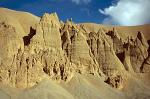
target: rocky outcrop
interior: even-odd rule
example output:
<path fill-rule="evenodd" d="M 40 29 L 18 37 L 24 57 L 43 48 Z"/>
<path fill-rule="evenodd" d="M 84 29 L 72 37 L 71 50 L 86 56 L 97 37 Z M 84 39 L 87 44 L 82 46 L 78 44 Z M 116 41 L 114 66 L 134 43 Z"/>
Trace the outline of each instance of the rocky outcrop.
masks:
<path fill-rule="evenodd" d="M 130 44 L 130 51 L 131 63 L 133 68 L 135 72 L 141 72 L 141 67 L 143 63 L 148 56 L 148 50 L 147 52 L 148 48 L 148 45 L 146 41 L 143 39 L 145 39 L 142 33 L 140 32 L 139 31 L 136 39 L 132 41 L 131 39 Z"/>
<path fill-rule="evenodd" d="M 81 27 L 70 20 L 66 22 L 59 21 L 59 19 L 56 13 L 49 14 L 45 13 L 41 18 L 39 22 L 35 26 L 31 26 L 28 34 L 22 37 L 13 26 L 5 23 L 0 23 L 0 47 L 0 81 L 11 86 L 19 88 L 25 88 L 33 86 L 45 78 L 49 78 L 58 82 L 69 82 L 72 77 L 77 73 L 84 75 L 92 75 L 98 77 L 100 80 L 103 76 L 105 82 L 115 88 L 122 89 L 126 83 L 127 74 L 145 73 L 150 71 L 149 60 L 149 46 L 144 36 L 141 32 L 138 32 L 136 38 L 129 37 L 123 40 L 115 28 L 107 30 L 103 27 L 100 27 L 98 31 L 88 29 Z"/>
<path fill-rule="evenodd" d="M 143 63 L 141 67 L 142 68 L 140 68 L 143 73 L 149 73 L 150 71 L 150 40 L 148 40 L 148 44 L 149 46 L 147 52 L 148 50 L 148 56 Z"/>
<path fill-rule="evenodd" d="M 110 33 L 114 33 L 113 31 L 109 31 L 108 34 L 104 32 L 105 31 L 101 28 L 98 32 L 99 33 L 89 33 L 89 37 L 87 41 L 90 47 L 94 57 L 98 63 L 99 65 L 99 66 L 105 75 L 108 77 L 106 81 L 105 82 L 109 84 L 111 83 L 113 87 L 119 88 L 120 87 L 123 85 L 122 80 L 120 80 L 115 83 L 114 78 L 115 80 L 118 76 L 123 78 L 124 80 L 125 76 L 124 74 L 125 70 L 125 69 L 123 65 L 116 55 L 114 49 L 115 44 L 115 40 L 111 39 L 113 38 L 115 39 L 113 35 L 115 35 Z M 117 86 L 116 84 L 117 82 Z"/>
<path fill-rule="evenodd" d="M 150 56 L 148 56 L 148 57 L 143 63 L 141 67 L 141 71 L 144 73 L 149 73 L 150 71 Z"/>
<path fill-rule="evenodd" d="M 69 60 L 70 58 L 70 62 L 74 63 L 76 66 L 76 68 L 79 73 L 83 73 L 84 74 L 89 73 L 95 75 L 103 75 L 100 73 L 102 73 L 99 67 L 98 66 L 97 62 L 94 58 L 93 60 L 93 56 L 89 47 L 86 41 L 86 39 L 82 32 L 78 29 L 77 25 L 75 24 L 71 21 L 67 21 L 62 28 L 61 32 L 62 36 L 61 39 L 62 37 L 62 47 L 66 54 L 68 58 Z"/>
<path fill-rule="evenodd" d="M 60 25 L 59 20 L 56 14 L 56 13 L 51 14 L 45 13 L 47 14 L 44 14 L 39 23 L 38 25 L 37 23 L 36 30 L 36 34 L 31 40 L 31 42 L 33 46 L 38 45 L 37 47 L 45 49 L 49 47 L 50 47 L 61 50 L 61 38 L 59 28 L 60 30 Z"/>
<path fill-rule="evenodd" d="M 15 28 L 13 26 L 9 25 L 4 22 L 2 23 L 0 23 L 0 47 L 1 45 L 0 50 L 0 81 L 6 84 L 11 84 L 13 86 L 16 81 L 16 71 L 17 65 L 14 65 L 14 62 L 16 59 L 17 54 L 19 49 L 23 49 L 23 44 L 22 37 L 18 34 L 20 33 L 16 32 Z"/>
<path fill-rule="evenodd" d="M 52 79 L 57 81 L 62 80 L 66 81 L 72 76 L 71 74 L 73 71 L 73 64 L 72 64 L 68 61 L 67 57 L 63 57 L 64 53 L 61 46 L 61 38 L 59 28 L 60 28 L 60 24 L 57 16 L 55 13 L 50 15 L 49 14 L 45 14 L 41 19 L 41 21 L 37 24 L 35 28 L 30 28 L 30 33 L 26 36 L 22 37 L 18 37 L 18 34 L 16 33 L 14 29 L 8 26 L 10 29 L 5 29 L 4 33 L 0 32 L 4 35 L 6 33 L 12 33 L 12 37 L 10 38 L 9 35 L 3 36 L 1 37 L 5 37 L 8 42 L 9 45 L 3 46 L 5 47 L 0 49 L 4 51 L 2 53 L 0 58 L 5 60 L 1 60 L 1 73 L 0 71 L 1 80 L 3 83 L 8 84 L 14 87 L 23 88 L 30 87 L 34 85 L 47 76 L 48 76 Z M 10 42 L 14 44 L 13 45 L 9 43 L 9 39 L 13 39 Z M 20 41 L 16 41 L 14 40 L 18 40 L 17 37 L 19 38 Z M 10 50 L 10 51 L 6 49 L 7 48 L 11 49 Z M 7 63 L 7 69 L 5 65 Z M 6 27 L 7 28 L 8 27 L 4 25 L 4 27 Z M 20 47 L 19 44 L 19 43 L 16 42 L 20 42 Z M 10 56 L 10 62 L 9 60 L 8 62 L 9 58 Z M 6 41 L 5 44 L 7 44 Z M 6 59 L 5 58 L 7 55 Z"/>
<path fill-rule="evenodd" d="M 36 28 L 36 32 L 35 36 L 31 39 L 31 44 L 27 47 L 29 48 L 31 53 L 35 54 L 42 53 L 41 60 L 42 67 L 44 72 L 48 75 L 53 79 L 60 80 L 65 80 L 65 81 L 69 78 L 67 77 L 72 75 L 69 73 L 73 72 L 73 68 L 74 68 L 73 64 L 71 64 L 66 56 L 64 56 L 64 50 L 63 52 L 61 42 L 60 25 L 61 25 L 57 16 L 56 13 L 50 14 L 46 14 L 48 13 L 44 14 Z"/>

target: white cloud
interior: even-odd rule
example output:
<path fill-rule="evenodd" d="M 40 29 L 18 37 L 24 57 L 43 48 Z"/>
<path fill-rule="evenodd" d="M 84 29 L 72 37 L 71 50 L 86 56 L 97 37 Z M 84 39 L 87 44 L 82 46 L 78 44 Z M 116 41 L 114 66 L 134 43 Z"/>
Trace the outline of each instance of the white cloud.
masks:
<path fill-rule="evenodd" d="M 150 23 L 150 0 L 118 0 L 117 4 L 114 4 L 103 10 L 99 9 L 99 12 L 102 14 L 106 15 L 108 17 L 105 18 L 103 22 L 106 24 L 110 24 L 127 25 L 140 25 Z"/>
<path fill-rule="evenodd" d="M 77 5 L 82 3 L 87 4 L 91 2 L 91 0 L 71 0 L 72 2 L 77 4 Z"/>

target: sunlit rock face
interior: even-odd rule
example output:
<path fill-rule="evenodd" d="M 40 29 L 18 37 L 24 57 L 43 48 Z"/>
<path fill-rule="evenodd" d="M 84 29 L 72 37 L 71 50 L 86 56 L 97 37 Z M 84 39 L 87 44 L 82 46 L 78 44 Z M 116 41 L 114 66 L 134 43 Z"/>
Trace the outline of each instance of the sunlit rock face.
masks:
<path fill-rule="evenodd" d="M 0 15 L 0 85 L 11 86 L 9 87 L 20 89 L 27 89 L 18 95 L 26 97 L 26 94 L 30 94 L 31 89 L 34 92 L 43 90 L 48 93 L 41 94 L 46 96 L 55 97 L 54 99 L 58 99 L 62 95 L 67 94 L 67 97 L 64 99 L 84 99 L 82 98 L 91 99 L 100 99 L 103 97 L 101 95 L 97 95 L 97 93 L 103 93 L 105 97 L 104 99 L 109 99 L 113 97 L 112 99 L 120 99 L 121 96 L 124 99 L 149 99 L 149 94 L 141 92 L 150 90 L 146 89 L 144 84 L 149 81 L 150 67 L 150 41 L 145 36 L 146 32 L 140 30 L 135 30 L 134 34 L 131 35 L 129 32 L 127 36 L 123 36 L 126 29 L 133 28 L 131 27 L 124 27 L 106 26 L 95 24 L 89 23 L 77 24 L 70 19 L 65 22 L 60 21 L 56 13 L 48 14 L 50 13 L 45 13 L 41 18 L 28 14 L 26 17 L 23 15 L 25 19 L 31 19 L 26 21 L 28 22 L 24 22 L 17 20 L 12 21 L 8 16 L 6 21 L 4 21 L 4 16 Z M 136 90 L 137 87 L 141 90 L 130 94 L 130 90 Z M 106 93 L 113 93 L 106 98 Z M 32 24 L 28 24 L 30 20 L 34 20 Z M 52 92 L 43 88 L 53 89 Z M 142 93 L 143 95 L 137 96 L 138 93 Z M 14 14 L 13 18 L 15 17 L 20 18 Z M 33 96 L 35 99 L 39 94 L 37 96 Z M 121 31 L 120 28 L 124 28 Z M 55 95 L 52 94 L 54 91 Z M 1 96 L 1 90 L 0 95 Z"/>

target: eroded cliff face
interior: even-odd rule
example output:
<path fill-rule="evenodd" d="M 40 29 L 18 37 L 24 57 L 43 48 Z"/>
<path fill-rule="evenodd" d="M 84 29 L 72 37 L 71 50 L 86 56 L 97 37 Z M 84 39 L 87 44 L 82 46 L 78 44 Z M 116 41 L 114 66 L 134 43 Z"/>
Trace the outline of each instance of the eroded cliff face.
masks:
<path fill-rule="evenodd" d="M 46 13 L 41 17 L 40 21 L 33 26 L 30 27 L 30 32 L 23 36 L 17 31 L 15 27 L 4 22 L 0 23 L 0 82 L 9 85 L 13 87 L 22 88 L 26 88 L 31 87 L 35 85 L 43 79 L 48 78 L 52 79 L 58 82 L 64 81 L 65 82 L 69 82 L 72 77 L 77 73 L 84 75 L 93 75 L 102 79 L 111 86 L 119 89 L 123 88 L 126 83 L 127 75 L 130 75 L 138 73 L 146 73 L 150 71 L 150 64 L 149 45 L 147 41 L 142 33 L 137 31 L 137 37 L 135 38 L 129 37 L 122 41 L 122 37 L 120 36 L 115 28 L 108 30 L 102 27 L 101 26 L 97 32 L 89 30 L 78 24 L 76 24 L 70 20 L 64 23 L 60 21 L 56 13 L 50 14 Z"/>
<path fill-rule="evenodd" d="M 5 55 L 0 57 L 3 59 L 8 58 L 5 60 L 1 61 L 1 81 L 6 84 L 6 83 L 14 87 L 23 88 L 30 87 L 34 85 L 47 76 L 57 81 L 62 80 L 66 81 L 69 77 L 73 71 L 73 63 L 72 65 L 64 55 L 64 51 L 62 49 L 61 43 L 60 28 L 60 24 L 57 16 L 55 13 L 50 15 L 48 14 L 43 15 L 39 23 L 37 23 L 35 27 L 31 27 L 30 29 L 30 33 L 26 36 L 15 39 L 14 37 L 8 39 L 9 35 L 6 35 L 6 40 L 9 40 L 7 47 L 1 47 L 1 52 Z M 12 30 L 8 32 L 4 31 L 5 32 L 14 34 L 14 36 L 18 36 L 16 32 Z M 19 38 L 20 41 L 12 41 L 14 40 L 12 39 L 17 40 Z M 9 43 L 10 42 L 11 42 L 17 45 L 13 45 Z M 21 45 L 18 47 L 17 43 Z M 9 47 L 9 50 L 5 49 Z M 8 61 L 9 57 L 11 61 Z M 3 63 L 7 63 L 6 65 Z M 5 44 L 7 44 L 6 41 Z M 6 67 L 8 68 L 3 68 Z"/>
<path fill-rule="evenodd" d="M 92 56 L 92 58 L 96 60 L 100 69 L 105 75 L 107 79 L 104 81 L 109 84 L 113 87 L 118 88 L 123 88 L 127 81 L 126 80 L 128 79 L 127 75 L 129 74 L 133 76 L 133 75 L 145 73 L 149 73 L 149 41 L 146 40 L 143 33 L 137 30 L 136 37 L 128 36 L 127 38 L 121 37 L 115 28 L 114 26 L 112 29 L 108 29 L 101 26 L 100 27 L 98 31 L 96 32 L 91 29 L 89 29 L 89 26 L 84 26 L 84 24 L 81 24 L 80 27 L 83 32 L 87 38 L 87 42 L 91 50 L 93 58 Z"/>

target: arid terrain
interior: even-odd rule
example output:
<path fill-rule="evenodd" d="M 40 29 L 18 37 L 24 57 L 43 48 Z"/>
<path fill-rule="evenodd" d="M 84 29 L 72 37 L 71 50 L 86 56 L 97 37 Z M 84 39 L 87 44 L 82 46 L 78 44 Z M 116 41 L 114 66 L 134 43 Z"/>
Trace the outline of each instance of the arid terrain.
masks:
<path fill-rule="evenodd" d="M 15 11 L 8 9 L 4 8 L 0 8 L 0 99 L 150 99 L 150 25 L 132 26 L 119 26 L 105 25 L 90 23 L 83 23 L 77 24 L 71 19 L 66 20 L 66 23 L 60 20 L 56 13 L 50 13 L 52 14 L 45 13 L 43 16 L 39 17 L 26 12 Z"/>

